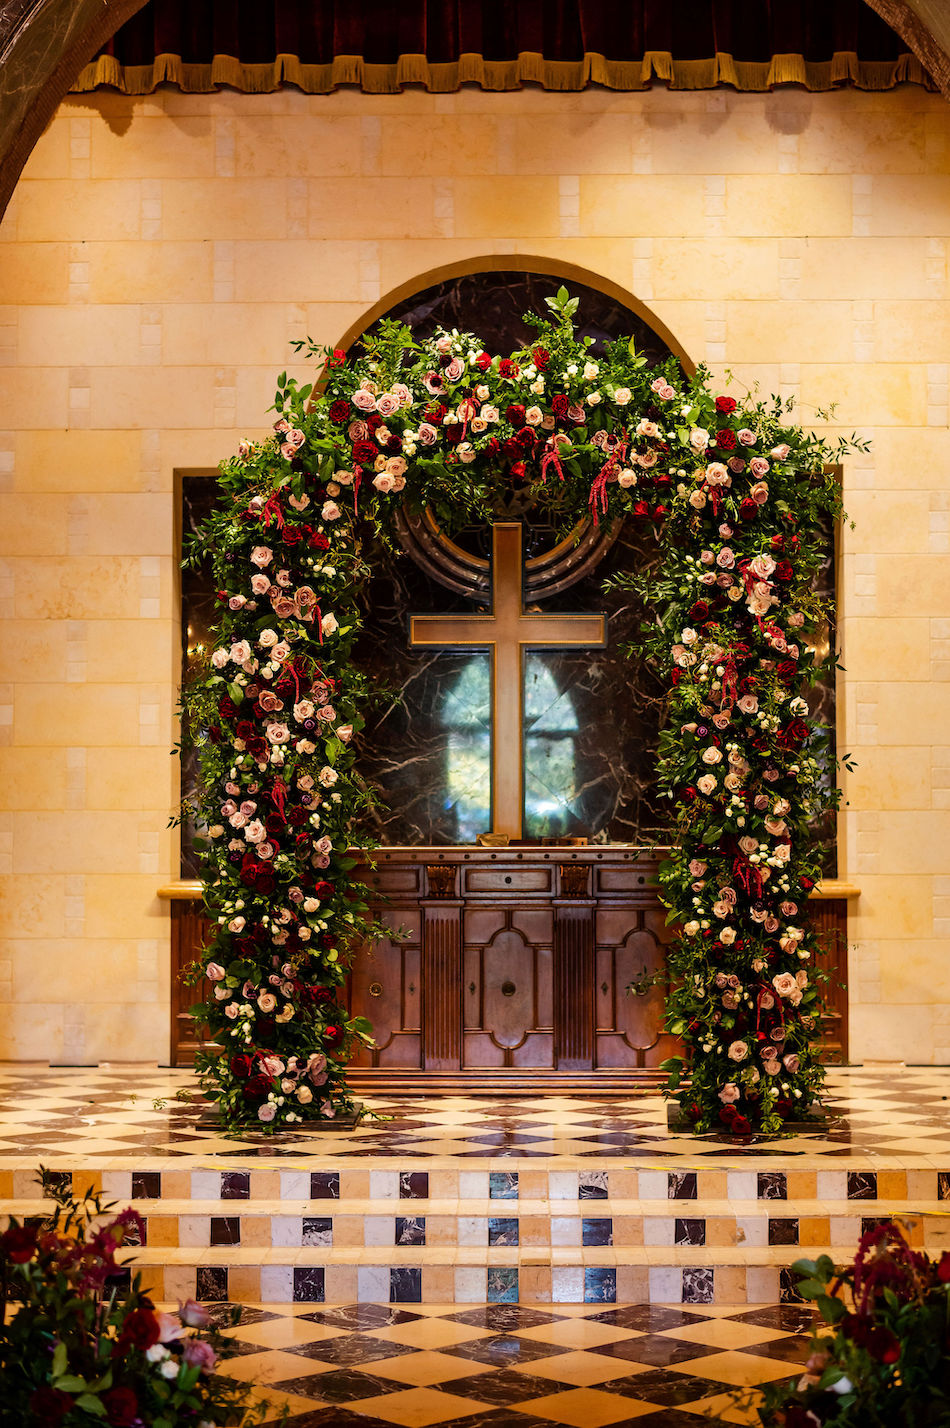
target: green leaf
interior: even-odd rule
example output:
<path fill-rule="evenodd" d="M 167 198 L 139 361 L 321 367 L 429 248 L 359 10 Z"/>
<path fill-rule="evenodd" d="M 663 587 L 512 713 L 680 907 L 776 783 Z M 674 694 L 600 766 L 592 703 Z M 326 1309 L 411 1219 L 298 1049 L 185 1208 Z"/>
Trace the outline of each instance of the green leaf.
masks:
<path fill-rule="evenodd" d="M 800 1280 L 796 1287 L 798 1291 L 804 1298 L 813 1299 L 817 1299 L 825 1294 L 825 1286 L 824 1282 L 810 1278 Z"/>
<path fill-rule="evenodd" d="M 230 682 L 227 687 L 228 693 L 233 702 L 238 705 L 242 703 L 244 699 L 244 693 L 240 685 L 234 682 Z"/>
<path fill-rule="evenodd" d="M 705 830 L 702 837 L 702 841 L 704 845 L 710 845 L 719 841 L 722 835 L 722 829 L 714 826 Z"/>
<path fill-rule="evenodd" d="M 106 1410 L 100 1398 L 91 1394 L 84 1393 L 75 1400 L 76 1407 L 84 1410 L 102 1418 L 106 1417 Z"/>
<path fill-rule="evenodd" d="M 54 1386 L 64 1392 L 69 1393 L 79 1393 L 84 1392 L 90 1387 L 84 1377 L 76 1375 L 64 1375 L 54 1379 Z"/>
<path fill-rule="evenodd" d="M 830 1324 L 834 1324 L 848 1313 L 846 1305 L 840 1299 L 829 1296 L 825 1296 L 820 1299 L 819 1308 L 823 1319 Z"/>
<path fill-rule="evenodd" d="M 636 357 L 637 353 L 636 340 L 635 336 L 631 336 L 628 343 L 628 351 L 631 357 Z"/>
<path fill-rule="evenodd" d="M 54 1379 L 59 1377 L 65 1373 L 67 1366 L 67 1349 L 64 1342 L 58 1343 L 54 1352 L 52 1363 L 52 1375 Z"/>

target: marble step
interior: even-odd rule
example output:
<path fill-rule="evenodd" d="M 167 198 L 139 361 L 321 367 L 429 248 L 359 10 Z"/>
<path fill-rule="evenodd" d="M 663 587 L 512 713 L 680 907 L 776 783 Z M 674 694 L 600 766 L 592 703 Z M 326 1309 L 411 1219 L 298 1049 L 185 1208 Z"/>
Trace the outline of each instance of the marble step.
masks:
<path fill-rule="evenodd" d="M 397 1250 L 468 1248 L 572 1249 L 619 1248 L 676 1248 L 684 1251 L 732 1247 L 802 1249 L 827 1246 L 839 1257 L 851 1250 L 869 1224 L 884 1218 L 900 1219 L 913 1245 L 935 1251 L 950 1247 L 950 1202 L 863 1200 L 817 1202 L 812 1200 L 710 1201 L 578 1201 L 304 1200 L 262 1201 L 223 1199 L 138 1199 L 131 1202 L 145 1221 L 145 1247 L 201 1250 L 213 1248 L 295 1249 L 300 1248 Z M 33 1217 L 53 1210 L 51 1202 L 26 1198 L 0 1202 L 0 1216 Z"/>
<path fill-rule="evenodd" d="M 697 1264 L 695 1251 L 627 1247 L 590 1249 L 456 1248 L 272 1249 L 214 1247 L 207 1249 L 146 1248 L 136 1252 L 134 1268 L 157 1303 L 193 1297 L 209 1302 L 266 1303 L 581 1303 L 677 1303 L 738 1305 L 794 1298 L 789 1251 L 783 1248 L 706 1248 Z"/>

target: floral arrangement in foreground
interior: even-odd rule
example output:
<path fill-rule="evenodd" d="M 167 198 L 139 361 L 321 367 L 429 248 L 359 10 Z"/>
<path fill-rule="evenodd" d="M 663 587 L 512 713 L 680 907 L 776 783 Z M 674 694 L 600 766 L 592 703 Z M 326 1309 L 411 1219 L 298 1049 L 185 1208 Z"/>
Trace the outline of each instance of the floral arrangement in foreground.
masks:
<path fill-rule="evenodd" d="M 198 1055 L 199 1070 L 225 1124 L 276 1129 L 349 1109 L 345 1061 L 369 1024 L 347 1019 L 339 996 L 359 942 L 373 936 L 350 850 L 366 842 L 359 823 L 370 796 L 357 775 L 354 745 L 371 690 L 351 659 L 368 534 L 392 545 L 398 508 L 430 508 L 449 533 L 464 521 L 492 521 L 500 492 L 520 486 L 567 532 L 583 520 L 631 519 L 651 526 L 660 545 L 659 574 L 638 584 L 652 615 L 642 645 L 670 682 L 659 777 L 670 804 L 674 851 L 660 869 L 670 921 L 679 924 L 667 1028 L 685 1042 L 689 1086 L 677 1093 L 698 1130 L 774 1131 L 815 1099 L 823 1076 L 814 1048 L 818 992 L 809 968 L 816 947 L 805 900 L 819 873 L 808 827 L 836 795 L 823 775 L 822 744 L 805 696 L 818 671 L 811 643 L 830 614 L 812 588 L 823 550 L 819 522 L 840 513 L 839 485 L 829 465 L 859 442 L 830 444 L 790 423 L 782 401 L 743 400 L 709 390 L 703 370 L 686 380 L 674 359 L 651 369 L 626 339 L 595 359 L 572 325 L 577 303 L 563 289 L 548 301 L 549 317 L 526 316 L 535 339 L 510 357 L 491 354 L 470 334 L 443 331 L 422 345 L 394 321 L 364 339 L 359 357 L 298 343 L 324 363 L 319 390 L 280 376 L 273 436 L 242 445 L 220 469 L 221 499 L 187 557 L 213 560 L 219 615 L 212 650 L 200 651 L 183 702 L 191 737 L 201 746 L 197 816 L 205 826 L 205 901 L 214 929 L 203 970 L 213 989 L 199 1013 L 217 1044 Z M 681 1087 L 682 1062 L 668 1063 L 674 1092 Z"/>
<path fill-rule="evenodd" d="M 230 1347 L 201 1304 L 188 1300 L 176 1314 L 156 1312 L 135 1275 L 128 1289 L 119 1290 L 126 1265 L 116 1261 L 119 1250 L 141 1241 L 142 1223 L 134 1208 L 105 1219 L 100 1196 L 87 1194 L 81 1202 L 58 1188 L 54 1177 L 41 1170 L 44 1193 L 57 1204 L 50 1220 L 22 1223 L 12 1218 L 0 1236 L 0 1343 L 0 1424 L 16 1428 L 28 1423 L 44 1428 L 87 1428 L 95 1423 L 113 1428 L 213 1428 L 260 1423 L 267 1415 L 264 1404 L 250 1406 L 250 1386 L 219 1376 L 213 1369 Z"/>
<path fill-rule="evenodd" d="M 805 1373 L 797 1382 L 768 1385 L 759 1417 L 770 1428 L 922 1428 L 950 1423 L 950 1253 L 944 1252 L 937 1263 L 911 1248 L 898 1225 L 883 1222 L 864 1234 L 852 1265 L 837 1270 L 828 1256 L 797 1262 L 792 1268 L 800 1275 L 799 1293 L 816 1303 L 824 1323 L 816 1329 Z"/>

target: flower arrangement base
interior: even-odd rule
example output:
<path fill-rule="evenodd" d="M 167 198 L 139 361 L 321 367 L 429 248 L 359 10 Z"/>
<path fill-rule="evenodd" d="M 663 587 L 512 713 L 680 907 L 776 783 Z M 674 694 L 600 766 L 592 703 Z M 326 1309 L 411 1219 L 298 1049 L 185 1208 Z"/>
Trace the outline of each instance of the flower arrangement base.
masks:
<path fill-rule="evenodd" d="M 771 1135 L 757 1131 L 753 1133 L 758 1140 L 781 1139 L 793 1134 L 818 1131 L 827 1131 L 836 1119 L 823 1110 L 817 1102 L 811 1106 L 803 1109 L 802 1113 L 794 1120 L 783 1121 L 781 1129 Z M 667 1105 L 667 1126 L 671 1132 L 692 1134 L 695 1130 L 694 1122 L 682 1112 L 676 1102 Z M 712 1134 L 720 1133 L 725 1137 L 731 1137 L 727 1126 L 723 1125 L 720 1132 L 715 1130 L 707 1133 Z M 739 1139 L 748 1139 L 748 1136 L 743 1136 Z"/>
<path fill-rule="evenodd" d="M 366 1112 L 363 1102 L 354 1102 L 352 1111 L 339 1114 L 333 1118 L 314 1118 L 296 1123 L 292 1126 L 281 1127 L 279 1131 L 264 1131 L 252 1126 L 238 1128 L 232 1133 L 244 1140 L 253 1140 L 258 1143 L 273 1142 L 282 1137 L 292 1137 L 296 1142 L 306 1135 L 356 1130 Z M 221 1133 L 221 1122 L 212 1110 L 196 1121 L 196 1129 Z"/>

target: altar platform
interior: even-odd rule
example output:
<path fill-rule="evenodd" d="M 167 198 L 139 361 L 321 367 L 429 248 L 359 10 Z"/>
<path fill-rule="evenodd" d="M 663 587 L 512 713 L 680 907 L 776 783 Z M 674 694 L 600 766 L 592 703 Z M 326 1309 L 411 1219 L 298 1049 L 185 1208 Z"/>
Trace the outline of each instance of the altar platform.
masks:
<path fill-rule="evenodd" d="M 138 1065 L 56 1068 L 7 1064 L 0 1068 L 0 1213 L 37 1214 L 43 1208 L 34 1174 L 39 1163 L 122 1204 L 136 1203 L 147 1231 L 136 1258 L 155 1297 L 271 1304 L 649 1304 L 738 1307 L 792 1299 L 788 1266 L 801 1254 L 848 1258 L 869 1221 L 900 1216 L 914 1241 L 933 1253 L 950 1245 L 950 1068 L 835 1068 L 828 1074 L 827 1125 L 778 1140 L 686 1136 L 668 1129 L 665 1102 L 654 1090 L 623 1098 L 568 1096 L 529 1099 L 375 1097 L 367 1107 L 378 1115 L 349 1132 L 332 1129 L 280 1137 L 219 1135 L 196 1095 L 191 1073 Z"/>

